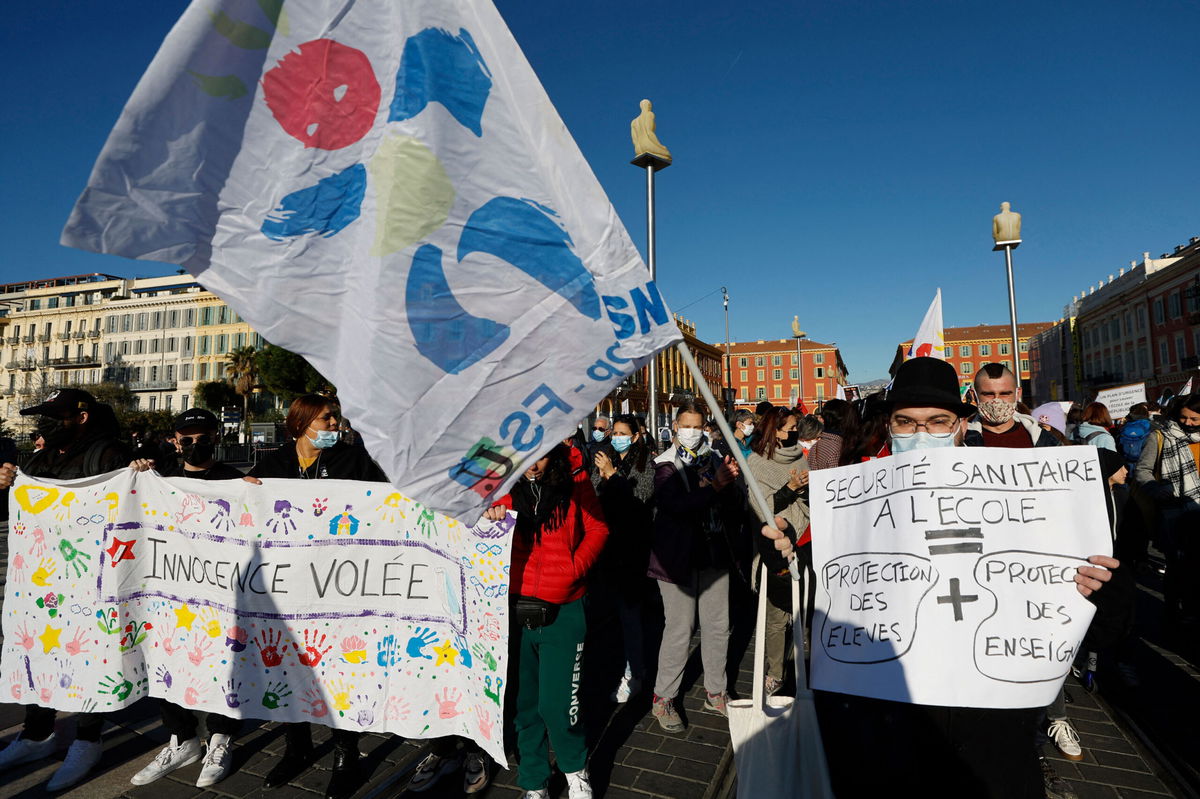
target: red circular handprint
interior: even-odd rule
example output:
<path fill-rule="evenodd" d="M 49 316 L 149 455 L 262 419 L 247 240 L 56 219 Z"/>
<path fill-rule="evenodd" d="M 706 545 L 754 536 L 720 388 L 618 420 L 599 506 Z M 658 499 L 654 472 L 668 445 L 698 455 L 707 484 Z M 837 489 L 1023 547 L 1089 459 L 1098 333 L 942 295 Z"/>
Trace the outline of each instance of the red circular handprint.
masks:
<path fill-rule="evenodd" d="M 362 51 L 328 39 L 316 39 L 302 44 L 264 75 L 262 82 L 264 98 L 273 115 L 285 131 L 308 147 L 336 150 L 357 142 L 372 128 L 382 93 L 368 58 Z"/>

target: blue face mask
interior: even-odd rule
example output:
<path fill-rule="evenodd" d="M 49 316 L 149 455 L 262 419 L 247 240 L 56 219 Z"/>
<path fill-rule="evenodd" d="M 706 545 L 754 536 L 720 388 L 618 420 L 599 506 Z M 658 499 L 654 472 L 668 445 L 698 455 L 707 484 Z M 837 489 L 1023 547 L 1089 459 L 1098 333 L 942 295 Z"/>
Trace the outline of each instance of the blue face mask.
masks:
<path fill-rule="evenodd" d="M 951 447 L 955 445 L 953 431 L 942 434 L 935 434 L 924 431 L 918 431 L 910 434 L 904 434 L 892 433 L 890 448 L 892 453 L 901 453 L 915 450 Z"/>
<path fill-rule="evenodd" d="M 593 430 L 591 434 L 592 440 L 598 443 L 604 440 L 605 435 L 605 431 L 599 430 Z"/>
<path fill-rule="evenodd" d="M 314 431 L 316 435 L 316 439 L 310 439 L 310 443 L 317 449 L 327 449 L 332 447 L 339 441 L 339 431 L 318 430 L 320 431 Z"/>
<path fill-rule="evenodd" d="M 632 437 L 623 435 L 614 435 L 611 439 L 611 443 L 614 449 L 618 453 L 624 453 L 629 449 L 632 443 Z"/>

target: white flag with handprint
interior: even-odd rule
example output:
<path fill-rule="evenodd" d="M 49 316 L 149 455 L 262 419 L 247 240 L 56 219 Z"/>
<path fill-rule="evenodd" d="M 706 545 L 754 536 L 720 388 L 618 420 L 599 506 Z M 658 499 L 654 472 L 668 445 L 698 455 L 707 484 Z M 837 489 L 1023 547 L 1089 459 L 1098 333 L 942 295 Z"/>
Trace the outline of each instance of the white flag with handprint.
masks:
<path fill-rule="evenodd" d="M 147 695 L 222 715 L 281 721 L 310 721 L 352 730 L 392 732 L 412 739 L 456 735 L 472 738 L 500 762 L 507 628 L 507 578 L 512 519 L 468 527 L 406 499 L 387 484 L 344 481 L 265 480 L 260 487 L 240 481 L 202 481 L 123 471 L 73 482 L 18 478 L 10 497 L 9 567 L 4 604 L 1 671 L 5 699 L 79 712 L 122 708 Z"/>
<path fill-rule="evenodd" d="M 63 243 L 85 249 L 182 264 L 270 341 L 301 354 L 338 387 L 343 406 L 370 451 L 401 491 L 448 515 L 472 520 L 626 377 L 680 337 L 675 321 L 610 203 L 491 0 L 315 0 L 283 6 L 281 0 L 206 0 L 190 5 L 129 100 L 63 233 Z"/>

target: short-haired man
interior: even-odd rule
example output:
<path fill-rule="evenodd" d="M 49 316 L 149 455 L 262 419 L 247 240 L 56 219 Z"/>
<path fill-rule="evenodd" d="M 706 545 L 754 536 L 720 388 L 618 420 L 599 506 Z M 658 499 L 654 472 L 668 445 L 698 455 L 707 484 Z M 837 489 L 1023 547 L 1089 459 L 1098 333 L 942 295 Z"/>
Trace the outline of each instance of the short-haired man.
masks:
<path fill-rule="evenodd" d="M 1015 375 L 1008 367 L 998 363 L 987 363 L 976 373 L 973 384 L 979 404 L 977 417 L 969 423 L 965 443 L 969 446 L 982 446 L 1012 448 L 1026 448 L 1034 446 L 1058 446 L 1059 442 L 1052 434 L 1042 428 L 1033 417 L 1017 412 L 1017 404 L 1020 400 L 1020 392 Z"/>
<path fill-rule="evenodd" d="M 926 706 L 837 694 L 818 692 L 818 705 L 835 791 L 839 796 L 918 795 L 925 797 L 991 797 L 995 799 L 1040 799 L 1047 794 L 1034 742 L 1042 708 L 1009 709 Z M 888 395 L 890 452 L 895 453 L 933 447 L 962 446 L 970 432 L 967 419 L 976 409 L 960 400 L 957 374 L 951 365 L 937 358 L 918 357 L 901 364 Z M 1096 555 L 1088 559 L 1092 566 L 1079 567 L 1074 578 L 1081 595 L 1089 596 L 1111 578 L 1111 570 L 1120 565 L 1114 558 Z M 776 547 L 788 555 L 793 550 L 780 517 L 774 527 L 763 527 L 763 534 L 774 539 Z M 870 768 L 863 768 L 862 752 L 870 752 Z"/>
<path fill-rule="evenodd" d="M 219 424 L 216 416 L 206 409 L 192 408 L 175 417 L 172 441 L 179 459 L 159 472 L 165 477 L 183 477 L 206 480 L 228 480 L 243 478 L 243 472 L 215 459 L 215 449 L 219 436 Z M 149 764 L 130 778 L 133 785 L 145 785 L 202 758 L 202 746 L 197 734 L 198 720 L 197 713 L 160 698 L 160 710 L 164 726 L 171 734 L 170 741 Z M 233 764 L 229 745 L 240 728 L 241 721 L 210 712 L 207 719 L 208 740 L 203 762 L 196 786 L 202 788 L 216 784 L 227 776 Z M 156 462 L 138 458 L 129 465 L 141 472 L 156 467 Z"/>

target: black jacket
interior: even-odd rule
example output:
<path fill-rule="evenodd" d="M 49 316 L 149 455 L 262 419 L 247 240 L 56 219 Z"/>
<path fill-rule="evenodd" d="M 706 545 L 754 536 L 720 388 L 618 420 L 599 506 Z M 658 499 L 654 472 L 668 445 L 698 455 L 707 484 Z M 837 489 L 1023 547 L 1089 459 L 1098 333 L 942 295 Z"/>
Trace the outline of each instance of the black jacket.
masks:
<path fill-rule="evenodd" d="M 381 482 L 387 482 L 387 476 L 364 449 L 339 442 L 329 449 L 321 450 L 316 462 L 306 470 L 301 470 L 295 445 L 289 442 L 273 452 L 267 454 L 250 470 L 249 475 L 257 478 L 322 479 L 338 479 Z"/>
<path fill-rule="evenodd" d="M 118 441 L 113 433 L 103 431 L 88 435 L 68 446 L 65 451 L 59 452 L 45 448 L 35 453 L 22 470 L 27 476 L 64 480 L 96 476 L 128 466 L 131 460 L 129 450 Z"/>

